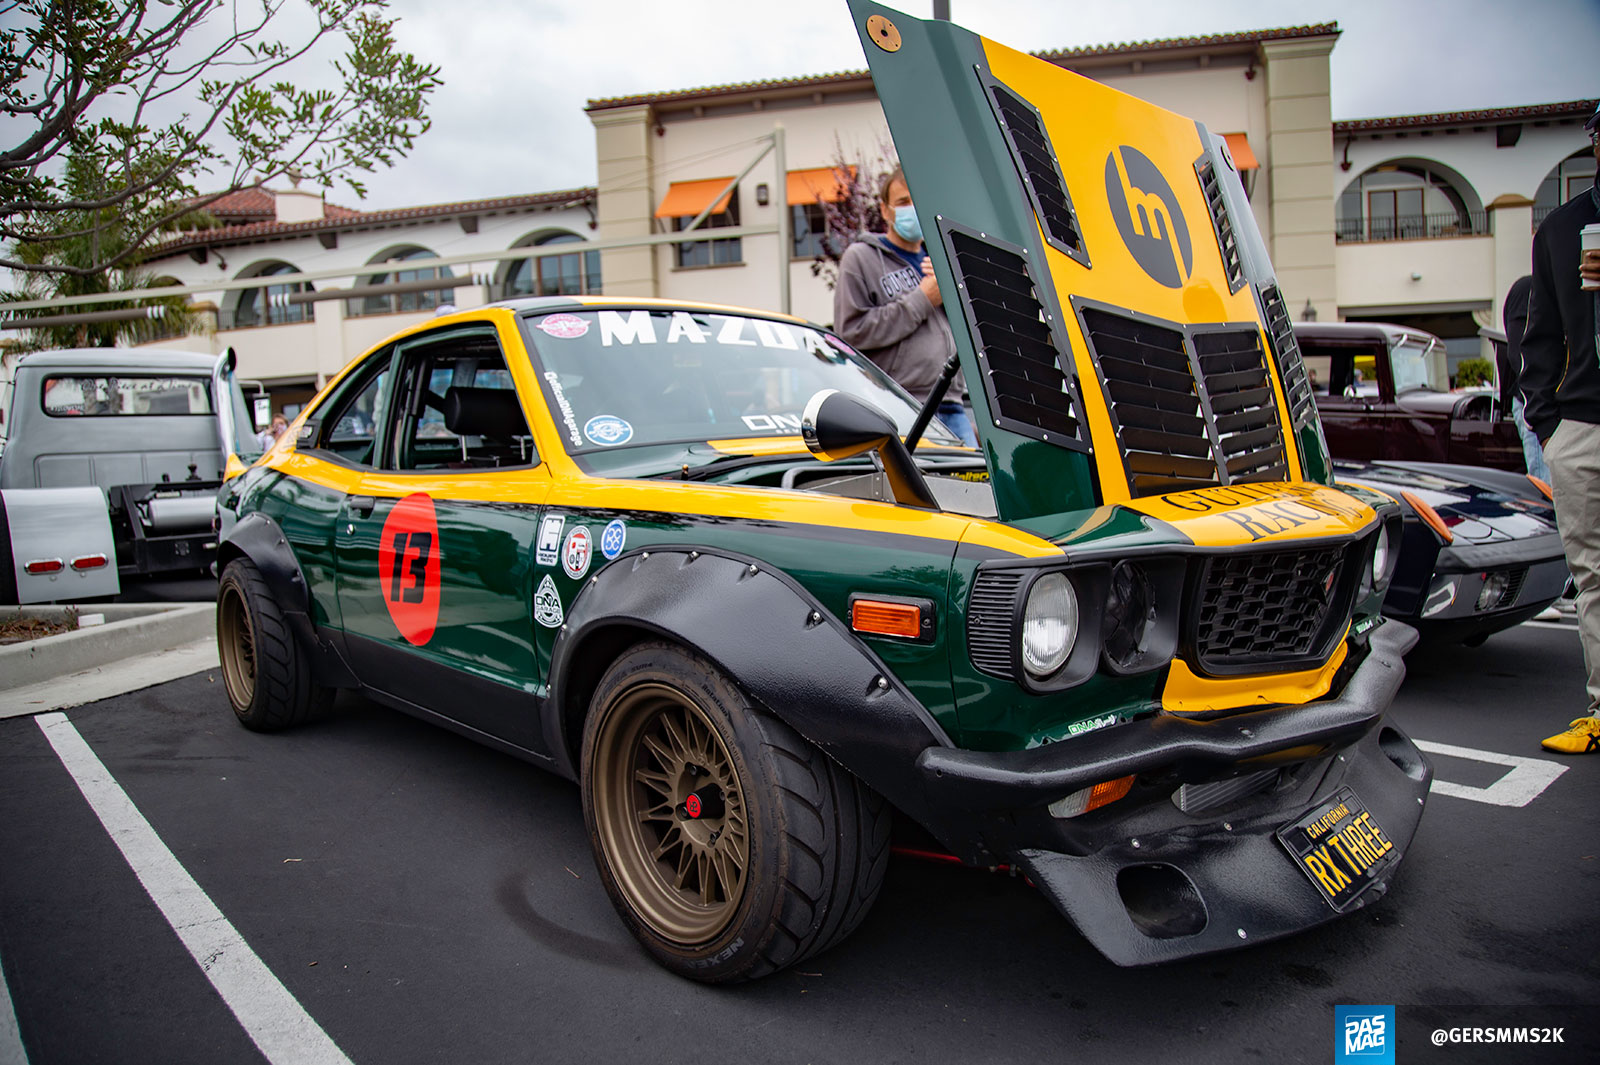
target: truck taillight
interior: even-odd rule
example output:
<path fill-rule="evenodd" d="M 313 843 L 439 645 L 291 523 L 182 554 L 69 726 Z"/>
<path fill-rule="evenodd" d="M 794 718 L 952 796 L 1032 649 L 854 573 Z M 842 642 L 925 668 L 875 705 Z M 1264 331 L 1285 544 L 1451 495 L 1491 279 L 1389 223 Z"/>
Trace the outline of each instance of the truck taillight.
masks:
<path fill-rule="evenodd" d="M 108 557 L 103 554 L 92 554 L 72 559 L 71 566 L 76 571 L 84 571 L 101 568 L 108 564 Z"/>
<path fill-rule="evenodd" d="M 64 568 L 63 560 L 59 558 L 43 559 L 29 561 L 24 565 L 25 572 L 31 575 L 47 575 L 61 572 Z"/>

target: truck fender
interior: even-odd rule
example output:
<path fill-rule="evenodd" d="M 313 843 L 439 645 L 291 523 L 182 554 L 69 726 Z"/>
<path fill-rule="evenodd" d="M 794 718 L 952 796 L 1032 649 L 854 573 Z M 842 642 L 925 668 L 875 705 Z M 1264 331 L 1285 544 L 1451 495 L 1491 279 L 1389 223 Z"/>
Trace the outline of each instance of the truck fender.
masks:
<path fill-rule="evenodd" d="M 257 511 L 247 515 L 236 523 L 218 547 L 217 567 L 218 575 L 235 559 L 245 557 L 253 563 L 269 587 L 292 632 L 298 646 L 311 663 L 314 681 L 330 687 L 359 687 L 359 682 L 344 658 L 337 633 L 317 627 L 311 617 L 310 593 L 302 570 L 284 533 L 275 521 Z"/>
<path fill-rule="evenodd" d="M 868 647 L 788 575 L 750 558 L 708 548 L 673 547 L 628 553 L 595 574 L 575 599 L 553 646 L 546 740 L 561 769 L 576 779 L 576 757 L 590 698 L 605 670 L 622 649 L 641 638 L 663 638 L 686 645 L 713 662 L 750 696 L 912 817 L 925 821 L 926 804 L 916 768 L 918 754 L 930 746 L 953 746 L 941 727 Z"/>
<path fill-rule="evenodd" d="M 21 605 L 117 595 L 120 591 L 116 549 L 105 493 L 97 487 L 7 489 L 0 492 L 0 603 Z M 61 568 L 48 574 L 29 574 L 25 566 L 35 560 L 59 562 Z"/>

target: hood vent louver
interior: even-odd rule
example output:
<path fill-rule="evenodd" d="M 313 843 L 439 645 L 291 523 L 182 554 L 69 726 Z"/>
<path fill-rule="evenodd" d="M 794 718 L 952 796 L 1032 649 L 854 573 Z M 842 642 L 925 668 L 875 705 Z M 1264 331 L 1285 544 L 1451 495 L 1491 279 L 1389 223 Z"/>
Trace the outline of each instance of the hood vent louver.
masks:
<path fill-rule="evenodd" d="M 1026 258 L 1018 250 L 941 220 L 941 227 L 960 294 L 960 305 L 971 331 L 992 416 L 1000 427 L 1072 450 L 1088 450 L 1081 438 L 1082 412 L 1069 375 L 1070 350 L 1061 331 L 1048 315 Z"/>
<path fill-rule="evenodd" d="M 1140 497 L 1246 481 L 1286 480 L 1288 475 L 1285 444 L 1269 370 L 1256 326 L 1214 326 L 1189 328 L 1081 304 L 1079 317 L 1103 386 L 1132 496 Z"/>
<path fill-rule="evenodd" d="M 1245 283 L 1238 243 L 1224 197 L 1221 183 L 1209 156 L 1202 156 L 1195 166 L 1211 217 L 1225 273 L 1231 292 L 1237 292 Z"/>
<path fill-rule="evenodd" d="M 1054 152 L 1037 110 L 998 83 L 990 82 L 988 86 L 996 115 L 1044 235 L 1052 246 L 1086 266 L 1090 265 L 1077 218 Z"/>
<path fill-rule="evenodd" d="M 1230 481 L 1286 480 L 1288 470 L 1279 413 L 1258 329 L 1197 331 L 1190 334 L 1212 414 L 1220 455 Z"/>
<path fill-rule="evenodd" d="M 1132 494 L 1137 497 L 1218 485 L 1219 481 L 1213 450 L 1183 333 L 1179 330 L 1088 308 L 1082 311 L 1084 329 L 1100 371 Z"/>
<path fill-rule="evenodd" d="M 1265 285 L 1260 290 L 1260 302 L 1287 400 L 1292 424 L 1296 431 L 1306 428 L 1317 416 L 1316 406 L 1290 318 L 1278 288 L 1274 285 Z"/>

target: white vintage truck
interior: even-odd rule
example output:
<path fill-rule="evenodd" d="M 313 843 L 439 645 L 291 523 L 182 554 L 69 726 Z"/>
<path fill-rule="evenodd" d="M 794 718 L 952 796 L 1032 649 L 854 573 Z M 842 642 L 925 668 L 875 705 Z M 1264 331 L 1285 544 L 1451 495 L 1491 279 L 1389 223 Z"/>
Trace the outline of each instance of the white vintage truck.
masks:
<path fill-rule="evenodd" d="M 219 356 L 174 351 L 99 348 L 36 352 L 20 357 L 14 368 L 0 454 L 0 603 L 25 604 L 104 597 L 119 593 L 123 576 L 210 569 L 216 552 L 215 496 L 229 461 L 249 461 L 261 451 L 252 431 L 249 412 L 235 375 L 231 348 Z"/>

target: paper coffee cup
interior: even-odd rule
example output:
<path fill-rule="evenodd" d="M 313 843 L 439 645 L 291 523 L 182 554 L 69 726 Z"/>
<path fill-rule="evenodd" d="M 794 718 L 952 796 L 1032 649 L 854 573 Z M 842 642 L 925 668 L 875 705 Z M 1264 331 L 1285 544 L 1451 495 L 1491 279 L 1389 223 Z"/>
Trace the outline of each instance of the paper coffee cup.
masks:
<path fill-rule="evenodd" d="M 1581 247 L 1584 252 L 1600 250 L 1600 223 L 1585 225 L 1581 232 Z M 1584 280 L 1581 287 L 1586 290 L 1600 290 L 1600 283 Z"/>

